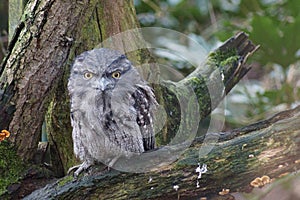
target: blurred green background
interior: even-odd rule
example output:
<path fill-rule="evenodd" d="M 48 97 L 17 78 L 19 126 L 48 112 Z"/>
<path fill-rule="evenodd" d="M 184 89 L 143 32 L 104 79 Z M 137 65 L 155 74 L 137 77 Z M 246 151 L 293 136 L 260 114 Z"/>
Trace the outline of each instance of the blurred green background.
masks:
<path fill-rule="evenodd" d="M 138 14 L 138 19 L 143 27 L 156 26 L 173 29 L 185 34 L 197 41 L 209 51 L 215 48 L 227 39 L 240 31 L 244 31 L 249 34 L 250 38 L 255 44 L 259 44 L 260 48 L 248 62 L 252 68 L 245 78 L 240 82 L 228 96 L 226 100 L 226 125 L 223 129 L 228 129 L 245 125 L 264 119 L 280 111 L 299 106 L 300 92 L 300 4 L 298 0 L 167 0 L 161 1 L 135 0 L 136 9 Z M 173 61 L 172 65 L 185 75 L 193 70 L 193 66 L 191 66 L 187 63 L 178 63 Z M 168 37 L 164 42 L 173 42 L 179 44 L 178 40 L 170 41 Z M 165 58 L 172 63 L 172 56 Z M 192 53 L 198 49 L 189 48 Z M 186 47 L 188 44 L 180 44 Z"/>
<path fill-rule="evenodd" d="M 156 39 L 165 46 L 176 44 L 176 48 L 185 49 L 186 53 L 192 55 L 199 53 L 204 61 L 203 50 L 209 52 L 233 35 L 240 31 L 244 31 L 249 34 L 250 38 L 255 44 L 260 44 L 260 48 L 248 62 L 253 67 L 245 78 L 236 86 L 226 99 L 226 125 L 223 129 L 229 129 L 252 123 L 270 116 L 277 112 L 291 108 L 299 104 L 300 94 L 300 65 L 299 61 L 300 55 L 300 5 L 299 0 L 159 0 L 134 0 L 138 18 L 142 27 L 162 27 L 175 30 L 198 42 L 203 49 L 200 49 L 187 42 L 167 35 Z M 197 64 L 187 62 L 171 54 L 156 51 L 160 61 L 173 68 L 165 73 L 171 73 L 169 78 L 177 80 L 185 76 L 193 70 Z M 7 40 L 8 0 L 1 0 L 0 5 L 0 59 L 2 59 L 7 47 Z"/>

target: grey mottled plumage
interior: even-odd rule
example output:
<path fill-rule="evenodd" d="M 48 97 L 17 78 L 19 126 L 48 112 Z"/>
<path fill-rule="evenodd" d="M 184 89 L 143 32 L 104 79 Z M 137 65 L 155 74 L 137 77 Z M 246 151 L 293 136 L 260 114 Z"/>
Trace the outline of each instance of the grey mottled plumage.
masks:
<path fill-rule="evenodd" d="M 139 74 L 137 70 L 125 56 L 116 50 L 101 48 L 85 52 L 80 55 L 76 58 L 71 70 L 68 86 L 71 99 L 71 120 L 73 128 L 72 134 L 75 154 L 84 163 L 74 168 L 78 168 L 75 173 L 75 176 L 95 162 L 101 162 L 110 165 L 120 156 L 130 156 L 134 154 L 139 154 L 147 150 L 154 148 L 155 144 L 153 128 L 153 112 L 156 102 L 152 90 Z"/>

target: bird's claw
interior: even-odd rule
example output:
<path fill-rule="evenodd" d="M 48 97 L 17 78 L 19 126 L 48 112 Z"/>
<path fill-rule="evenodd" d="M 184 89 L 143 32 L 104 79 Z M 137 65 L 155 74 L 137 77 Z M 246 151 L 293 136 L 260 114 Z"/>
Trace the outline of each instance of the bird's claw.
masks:
<path fill-rule="evenodd" d="M 76 178 L 82 173 L 82 172 L 87 170 L 92 164 L 90 164 L 90 163 L 86 161 L 82 163 L 82 164 L 74 166 L 70 168 L 69 169 L 67 173 L 69 175 L 74 171 L 73 175 L 75 179 Z"/>

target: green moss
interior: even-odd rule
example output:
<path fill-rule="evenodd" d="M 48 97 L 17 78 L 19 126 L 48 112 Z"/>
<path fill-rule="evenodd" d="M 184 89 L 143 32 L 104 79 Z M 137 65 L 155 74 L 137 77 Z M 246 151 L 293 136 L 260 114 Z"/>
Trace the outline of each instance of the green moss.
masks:
<path fill-rule="evenodd" d="M 164 145 L 169 144 L 172 139 L 176 134 L 178 130 L 180 124 L 181 118 L 180 104 L 176 96 L 177 91 L 176 90 L 172 85 L 164 86 L 164 82 L 161 86 L 162 91 L 163 94 L 162 99 L 163 97 L 163 102 L 166 102 L 164 106 L 165 112 L 166 110 L 167 119 L 162 130 L 156 135 L 156 139 L 158 146 L 160 145 Z M 161 105 L 162 105 L 160 101 L 159 103 Z"/>
<path fill-rule="evenodd" d="M 21 175 L 21 173 L 25 167 L 21 160 L 17 155 L 15 150 L 10 143 L 6 141 L 2 141 L 0 144 L 0 195 L 4 193 L 6 191 L 6 187 L 11 184 L 16 183 L 19 179 Z"/>
<path fill-rule="evenodd" d="M 49 105 L 46 117 L 47 131 L 50 144 L 51 159 L 51 163 L 55 166 L 55 171 L 58 176 L 62 176 L 66 171 L 70 167 L 75 165 L 77 161 L 73 154 L 73 146 L 72 148 L 73 143 L 71 135 L 72 129 L 70 121 L 69 112 L 69 99 L 64 91 L 64 87 L 66 84 L 67 77 L 63 79 L 64 84 L 58 87 L 54 98 Z M 59 144 L 61 145 L 56 146 L 55 143 Z"/>
<path fill-rule="evenodd" d="M 207 92 L 206 82 L 204 78 L 202 77 L 192 77 L 187 80 L 188 84 L 192 87 L 197 97 L 199 98 L 204 95 L 202 94 L 205 92 Z M 199 99 L 200 102 L 203 99 Z"/>
<path fill-rule="evenodd" d="M 210 53 L 208 57 L 208 64 L 211 64 L 218 67 L 222 69 L 224 67 L 228 65 L 230 65 L 238 61 L 239 57 L 238 53 L 236 49 L 226 49 L 225 51 L 217 50 L 213 52 Z"/>
<path fill-rule="evenodd" d="M 220 62 L 220 66 L 224 66 L 229 65 L 236 62 L 237 61 L 238 61 L 239 56 L 234 56 L 230 57 Z"/>
<path fill-rule="evenodd" d="M 67 183 L 71 181 L 73 181 L 73 176 L 69 175 L 70 176 L 66 176 L 61 179 L 60 180 L 58 184 L 59 187 L 60 185 L 60 187 L 65 185 Z"/>
<path fill-rule="evenodd" d="M 201 118 L 205 117 L 207 113 L 208 112 L 210 111 L 211 103 L 211 97 L 208 89 L 206 85 L 206 81 L 207 82 L 205 78 L 200 76 L 201 77 L 191 77 L 186 79 L 184 84 L 186 84 L 190 86 L 193 90 L 194 91 L 198 101 L 198 103 L 200 118 Z"/>

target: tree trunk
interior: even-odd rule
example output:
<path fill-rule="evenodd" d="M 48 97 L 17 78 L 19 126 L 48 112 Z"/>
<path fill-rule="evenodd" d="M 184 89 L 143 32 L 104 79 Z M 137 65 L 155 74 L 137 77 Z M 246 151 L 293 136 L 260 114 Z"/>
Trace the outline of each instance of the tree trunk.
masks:
<path fill-rule="evenodd" d="M 32 160 L 36 151 L 38 143 L 40 139 L 41 126 L 44 120 L 46 109 L 49 104 L 49 99 L 51 92 L 56 86 L 57 81 L 61 79 L 65 65 L 69 58 L 73 42 L 79 36 L 80 30 L 92 9 L 95 2 L 82 1 L 83 4 L 78 4 L 73 1 L 56 2 L 58 1 L 46 0 L 48 1 L 32 1 L 28 4 L 21 21 L 18 26 L 15 34 L 9 46 L 9 53 L 2 63 L 1 78 L 1 87 L 2 89 L 0 109 L 2 114 L 0 125 L 2 129 L 8 129 L 11 133 L 10 141 L 17 147 L 17 152 L 25 161 Z M 86 6 L 89 2 L 90 6 Z"/>

